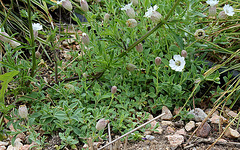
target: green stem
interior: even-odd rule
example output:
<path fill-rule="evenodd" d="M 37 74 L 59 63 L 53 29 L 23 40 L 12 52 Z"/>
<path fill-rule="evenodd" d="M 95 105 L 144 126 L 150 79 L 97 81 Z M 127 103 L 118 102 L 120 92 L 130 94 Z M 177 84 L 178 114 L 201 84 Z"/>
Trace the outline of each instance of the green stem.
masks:
<path fill-rule="evenodd" d="M 108 109 L 109 109 L 111 105 L 114 98 L 114 94 L 112 94 L 112 96 Z"/>
<path fill-rule="evenodd" d="M 158 73 L 159 69 L 156 65 L 155 67 L 156 73 L 156 95 L 158 95 Z"/>
<path fill-rule="evenodd" d="M 199 39 L 195 42 L 200 41 L 202 41 L 206 42 L 211 45 L 220 49 L 230 54 L 233 54 L 235 52 L 230 51 L 215 44 L 207 40 L 203 39 Z M 194 34 L 180 27 L 176 27 L 179 29 L 193 36 L 194 36 Z M 188 47 L 189 47 L 189 46 L 188 45 Z"/>
<path fill-rule="evenodd" d="M 27 0 L 28 6 L 28 20 L 29 24 L 30 38 L 30 46 L 32 50 L 32 68 L 30 76 L 33 77 L 35 75 L 36 65 L 35 49 L 34 37 L 33 32 L 32 24 L 32 20 L 31 15 L 32 17 L 31 12 L 31 4 L 30 0 Z"/>
<path fill-rule="evenodd" d="M 157 24 L 154 28 L 149 31 L 134 43 L 129 47 L 128 48 L 127 50 L 118 56 L 120 58 L 126 55 L 127 55 L 127 53 L 141 42 L 153 33 L 160 27 L 164 24 L 166 24 L 167 21 L 171 14 L 174 10 L 178 4 L 181 0 L 177 0 L 177 1 L 173 6 L 172 8 L 164 19 Z"/>

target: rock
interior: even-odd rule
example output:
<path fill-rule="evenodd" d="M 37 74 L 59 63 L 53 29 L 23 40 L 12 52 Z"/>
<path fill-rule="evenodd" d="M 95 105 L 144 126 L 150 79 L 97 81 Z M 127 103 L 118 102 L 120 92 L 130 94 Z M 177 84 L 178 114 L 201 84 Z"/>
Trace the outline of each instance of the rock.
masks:
<path fill-rule="evenodd" d="M 21 139 L 20 138 L 16 138 L 16 140 L 14 142 L 14 147 L 11 145 L 8 146 L 7 150 L 20 150 L 23 146 L 22 142 L 21 144 Z"/>
<path fill-rule="evenodd" d="M 166 136 L 171 146 L 172 147 L 176 147 L 180 145 L 184 142 L 184 137 L 183 136 L 178 134 L 173 134 L 175 135 L 168 135 Z"/>
<path fill-rule="evenodd" d="M 148 113 L 146 114 L 149 115 L 148 118 L 148 120 L 152 120 L 154 118 L 152 114 Z"/>
<path fill-rule="evenodd" d="M 193 121 L 189 121 L 191 122 L 188 122 L 185 126 L 186 131 L 190 131 L 195 128 L 195 122 Z"/>
<path fill-rule="evenodd" d="M 151 129 L 154 129 L 158 122 L 154 120 L 155 121 L 153 121 L 149 124 L 151 124 Z"/>
<path fill-rule="evenodd" d="M 84 144 L 83 149 L 87 149 L 89 146 L 86 144 Z"/>
<path fill-rule="evenodd" d="M 203 126 L 201 128 L 200 127 L 196 133 L 197 136 L 202 137 L 204 138 L 208 136 L 211 130 L 211 127 L 206 121 Z"/>
<path fill-rule="evenodd" d="M 176 133 L 177 134 L 185 136 L 187 134 L 184 128 L 177 130 Z"/>
<path fill-rule="evenodd" d="M 156 127 L 156 131 L 153 132 L 157 134 L 162 134 L 163 132 L 163 130 L 161 126 L 160 125 L 157 129 Z"/>
<path fill-rule="evenodd" d="M 178 107 L 177 109 L 175 106 L 173 114 L 175 115 L 179 114 L 179 112 L 182 107 Z"/>
<path fill-rule="evenodd" d="M 233 118 L 237 117 L 237 113 L 233 112 L 234 111 L 231 111 L 227 112 L 227 115 Z"/>
<path fill-rule="evenodd" d="M 175 126 L 180 128 L 184 126 L 184 121 L 183 120 L 179 120 L 179 121 L 174 122 Z"/>
<path fill-rule="evenodd" d="M 217 124 L 221 123 L 222 124 L 227 122 L 227 119 L 222 116 L 218 116 L 217 114 L 213 114 L 211 119 L 210 120 L 212 124 Z"/>
<path fill-rule="evenodd" d="M 164 113 L 166 114 L 162 116 L 161 119 L 164 120 L 170 120 L 174 117 L 173 116 L 170 110 L 165 106 L 163 106 L 162 109 L 162 113 Z"/>
<path fill-rule="evenodd" d="M 0 141 L 0 146 L 7 146 L 9 143 L 10 142 L 6 142 Z"/>
<path fill-rule="evenodd" d="M 62 44 L 64 47 L 68 46 L 68 42 L 67 41 L 63 41 Z"/>
<path fill-rule="evenodd" d="M 170 126 L 174 126 L 174 123 L 171 121 L 161 121 L 161 126 L 164 127 Z"/>
<path fill-rule="evenodd" d="M 193 119 L 196 121 L 203 121 L 207 116 L 207 115 L 203 110 L 199 108 L 196 108 L 192 110 L 187 114 L 191 114 L 195 116 L 194 117 Z"/>
<path fill-rule="evenodd" d="M 197 126 L 197 127 L 201 125 L 202 122 L 198 122 L 194 124 Z"/>
<path fill-rule="evenodd" d="M 226 136 L 230 138 L 239 138 L 240 136 L 239 132 L 229 127 L 224 134 Z"/>
<path fill-rule="evenodd" d="M 153 131 L 149 130 L 146 130 L 144 133 L 144 135 L 148 135 L 152 134 Z"/>
<path fill-rule="evenodd" d="M 166 134 L 170 134 L 175 133 L 175 129 L 173 127 L 169 126 L 166 128 Z"/>
<path fill-rule="evenodd" d="M 148 140 L 152 140 L 156 138 L 155 137 L 151 135 L 147 135 L 144 137 Z"/>
<path fill-rule="evenodd" d="M 213 109 L 209 108 L 205 110 L 205 113 L 208 115 L 211 111 Z M 219 112 L 216 110 L 211 116 L 210 114 L 210 118 L 213 114 L 215 114 L 219 115 Z"/>

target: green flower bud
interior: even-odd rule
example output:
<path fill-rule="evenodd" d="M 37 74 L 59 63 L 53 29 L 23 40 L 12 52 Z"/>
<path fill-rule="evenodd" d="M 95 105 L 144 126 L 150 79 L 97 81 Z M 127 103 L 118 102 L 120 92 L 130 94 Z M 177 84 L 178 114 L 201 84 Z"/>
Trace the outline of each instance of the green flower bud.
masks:
<path fill-rule="evenodd" d="M 128 64 L 126 67 L 127 70 L 131 72 L 137 69 L 137 67 L 136 66 L 132 64 Z"/>

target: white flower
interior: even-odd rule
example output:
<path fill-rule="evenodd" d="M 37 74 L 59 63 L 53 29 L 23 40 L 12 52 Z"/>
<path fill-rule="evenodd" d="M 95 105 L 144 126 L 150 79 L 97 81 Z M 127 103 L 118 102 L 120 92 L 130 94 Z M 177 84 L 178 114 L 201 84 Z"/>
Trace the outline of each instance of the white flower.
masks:
<path fill-rule="evenodd" d="M 223 9 L 226 15 L 227 14 L 229 16 L 233 16 L 234 15 L 234 11 L 233 7 L 230 6 L 225 4 L 225 7 L 224 5 Z"/>
<path fill-rule="evenodd" d="M 207 0 L 206 3 L 210 5 L 212 7 L 218 4 L 219 1 L 217 0 Z"/>
<path fill-rule="evenodd" d="M 57 1 L 57 4 L 63 4 L 61 3 L 65 0 L 63 0 Z"/>
<path fill-rule="evenodd" d="M 170 68 L 176 71 L 182 72 L 184 68 L 186 61 L 185 63 L 184 57 L 182 57 L 179 55 L 175 55 L 173 56 L 174 60 L 172 58 L 169 62 L 169 66 L 172 67 Z"/>
<path fill-rule="evenodd" d="M 128 9 L 132 9 L 131 8 L 132 3 L 131 3 L 127 5 L 126 5 L 122 8 L 120 9 L 122 10 L 126 10 L 127 12 Z"/>
<path fill-rule="evenodd" d="M 41 24 L 38 23 L 34 23 L 33 22 L 32 27 L 34 31 L 42 30 L 43 29 Z"/>
<path fill-rule="evenodd" d="M 150 18 L 153 14 L 153 12 L 157 10 L 158 8 L 158 6 L 156 5 L 153 7 L 148 8 L 146 13 L 145 13 L 144 17 Z"/>

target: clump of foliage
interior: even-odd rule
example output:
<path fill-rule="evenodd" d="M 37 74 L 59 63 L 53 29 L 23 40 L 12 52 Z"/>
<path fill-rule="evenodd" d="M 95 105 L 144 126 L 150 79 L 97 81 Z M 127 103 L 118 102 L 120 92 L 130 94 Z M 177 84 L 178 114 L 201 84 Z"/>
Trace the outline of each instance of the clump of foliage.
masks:
<path fill-rule="evenodd" d="M 0 66 L 2 75 L 0 77 L 2 87 L 0 97 L 2 115 L 0 124 L 0 128 L 4 127 L 2 121 L 5 116 L 9 121 L 6 127 L 12 124 L 16 131 L 8 134 L 16 136 L 20 132 L 30 131 L 29 140 L 35 142 L 40 146 L 46 146 L 44 142 L 48 135 L 58 134 L 62 141 L 60 148 L 67 146 L 74 146 L 85 139 L 90 137 L 98 141 L 98 137 L 106 138 L 107 133 L 103 130 L 97 131 L 96 126 L 97 120 L 104 118 L 110 120 L 112 132 L 116 134 L 124 134 L 148 119 L 147 113 L 158 114 L 161 110 L 162 106 L 166 106 L 172 110 L 176 107 L 193 107 L 192 98 L 204 88 L 209 80 L 213 83 L 220 84 L 220 74 L 218 69 L 228 63 L 234 68 L 240 68 L 232 63 L 233 57 L 239 55 L 236 39 L 240 36 L 234 32 L 237 28 L 235 22 L 240 19 L 237 15 L 229 16 L 223 20 L 217 14 L 224 13 L 219 11 L 225 5 L 223 1 L 217 5 L 217 9 L 215 14 L 208 15 L 208 4 L 204 2 L 188 0 L 176 0 L 152 1 L 148 0 L 135 2 L 126 1 L 109 1 L 105 0 L 100 2 L 81 0 L 81 3 L 71 0 L 60 1 L 46 0 L 21 0 L 22 5 L 15 5 L 15 0 L 0 6 L 4 8 L 0 13 L 0 37 L 7 40 L 0 42 L 2 54 Z M 78 50 L 68 47 L 65 59 L 61 59 L 58 52 L 62 53 L 66 50 L 62 43 L 73 39 L 76 46 L 80 46 Z M 28 118 L 21 118 L 15 108 L 20 104 L 25 104 L 28 108 L 29 113 Z M 213 59 L 223 63 L 209 70 L 207 59 Z M 62 25 L 62 16 L 70 19 L 74 24 Z M 219 85 L 213 97 L 218 97 L 222 90 Z M 60 20 L 54 20 L 52 11 L 57 13 Z M 7 96 L 14 97 L 14 101 L 7 102 Z M 180 114 L 183 120 L 187 117 L 185 111 Z M 195 99 L 195 105 L 201 101 L 201 96 Z M 41 71 L 51 73 L 46 78 Z M 5 93 L 8 83 L 12 88 Z M 42 132 L 35 133 L 35 127 L 39 128 Z M 221 54 L 232 57 L 225 60 Z M 227 103 L 234 105 L 237 101 L 233 100 Z M 86 22 L 82 22 L 81 17 L 85 17 Z M 17 46 L 13 46 L 12 42 L 18 42 Z M 227 83 L 230 78 L 226 77 L 224 79 Z M 231 4 L 235 9 L 238 4 Z M 70 29 L 74 32 L 66 32 Z M 136 139 L 133 134 L 131 138 Z M 235 94 L 239 95 L 236 89 Z"/>

